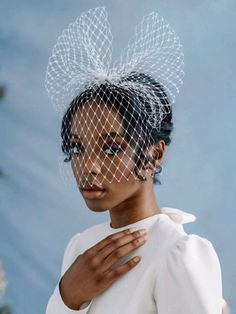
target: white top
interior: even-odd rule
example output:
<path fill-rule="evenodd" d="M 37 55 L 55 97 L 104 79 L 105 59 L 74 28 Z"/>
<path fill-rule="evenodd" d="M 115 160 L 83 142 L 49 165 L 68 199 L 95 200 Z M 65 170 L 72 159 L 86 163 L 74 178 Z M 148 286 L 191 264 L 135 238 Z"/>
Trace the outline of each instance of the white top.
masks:
<path fill-rule="evenodd" d="M 80 233 L 75 234 L 70 240 L 65 250 L 61 270 L 61 277 L 77 256 L 100 241 L 108 235 L 132 227 L 146 228 L 148 232 L 148 238 L 145 244 L 131 252 L 119 261 L 123 264 L 134 256 L 141 254 L 142 258 L 138 264 L 118 279 L 107 289 L 90 301 L 83 304 L 80 310 L 72 310 L 64 304 L 59 291 L 59 279 L 54 291 L 47 304 L 46 314 L 118 314 L 221 314 L 222 283 L 220 262 L 214 248 L 209 240 L 194 234 L 187 234 L 184 230 L 182 224 L 192 222 L 197 218 L 193 215 L 176 208 L 162 207 L 160 213 L 119 228 L 111 228 L 110 220 L 93 226 Z"/>

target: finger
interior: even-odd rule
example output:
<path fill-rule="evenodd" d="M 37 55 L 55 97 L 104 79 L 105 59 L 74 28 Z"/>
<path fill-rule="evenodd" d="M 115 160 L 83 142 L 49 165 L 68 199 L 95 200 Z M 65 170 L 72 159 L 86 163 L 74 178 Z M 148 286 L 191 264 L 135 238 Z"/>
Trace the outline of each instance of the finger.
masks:
<path fill-rule="evenodd" d="M 118 239 L 113 239 L 110 243 L 101 250 L 99 251 L 97 256 L 98 256 L 100 260 L 104 260 L 105 259 L 113 252 L 123 246 L 130 242 L 147 233 L 146 230 L 147 229 L 141 229 L 137 231 L 135 231 L 122 237 L 116 238 Z"/>
<path fill-rule="evenodd" d="M 89 249 L 90 253 L 94 254 L 94 255 L 98 254 L 98 252 L 108 245 L 108 244 L 114 240 L 124 236 L 133 232 L 133 231 L 139 229 L 137 228 L 128 228 L 130 229 L 126 229 L 113 234 L 111 234 L 99 242 Z"/>
<path fill-rule="evenodd" d="M 126 244 L 120 247 L 115 249 L 112 253 L 105 258 L 102 263 L 100 261 L 100 271 L 105 272 L 113 266 L 116 262 L 129 253 L 133 251 L 142 245 L 146 242 L 146 240 L 143 235 L 142 235 Z"/>
<path fill-rule="evenodd" d="M 141 259 L 141 256 L 135 256 L 127 262 L 123 264 L 115 269 L 110 271 L 107 271 L 104 275 L 104 280 L 105 280 L 112 283 L 113 282 L 133 268 L 138 264 Z"/>

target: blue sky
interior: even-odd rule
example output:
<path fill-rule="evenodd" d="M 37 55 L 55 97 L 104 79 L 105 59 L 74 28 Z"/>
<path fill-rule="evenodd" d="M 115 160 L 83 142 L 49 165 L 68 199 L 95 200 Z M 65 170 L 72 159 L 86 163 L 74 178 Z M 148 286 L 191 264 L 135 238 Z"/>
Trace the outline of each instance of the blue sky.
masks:
<path fill-rule="evenodd" d="M 61 178 L 58 167 L 60 144 L 59 130 L 60 126 L 60 117 L 52 108 L 44 87 L 44 80 L 47 63 L 51 50 L 62 30 L 84 10 L 101 5 L 107 6 L 114 39 L 114 55 L 118 56 L 120 50 L 127 42 L 135 26 L 144 14 L 157 10 L 171 25 L 180 37 L 184 47 L 185 59 L 185 73 L 184 84 L 173 109 L 175 128 L 171 145 L 168 147 L 163 168 L 162 185 L 154 188 L 159 205 L 179 208 L 197 215 L 197 222 L 186 226 L 186 231 L 204 236 L 212 242 L 218 254 L 222 266 L 224 295 L 236 312 L 236 273 L 235 269 L 236 259 L 234 239 L 236 234 L 235 225 L 236 213 L 234 207 L 236 143 L 234 139 L 236 128 L 235 119 L 236 109 L 235 58 L 236 52 L 235 37 L 236 23 L 235 19 L 236 1 L 153 1 L 130 0 L 90 1 L 12 1 L 0 0 L 0 16 L 0 83 L 7 86 L 6 98 L 0 104 L 0 166 L 4 174 L 0 179 L 0 256 L 7 273 L 9 283 L 3 301 L 10 303 L 17 314 L 33 314 L 39 314 L 44 312 L 47 301 L 58 279 L 63 251 L 68 241 L 72 235 L 109 218 L 108 213 L 98 215 L 89 210 L 75 186 L 67 186 Z"/>

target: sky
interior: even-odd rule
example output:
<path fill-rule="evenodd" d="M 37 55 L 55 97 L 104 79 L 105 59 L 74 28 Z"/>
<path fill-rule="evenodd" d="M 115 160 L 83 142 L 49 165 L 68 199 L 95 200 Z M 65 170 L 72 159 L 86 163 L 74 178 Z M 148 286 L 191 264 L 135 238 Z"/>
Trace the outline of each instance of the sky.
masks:
<path fill-rule="evenodd" d="M 145 14 L 155 10 L 169 22 L 181 39 L 184 48 L 185 62 L 185 71 L 184 84 L 173 108 L 175 128 L 172 137 L 172 142 L 167 149 L 161 177 L 162 185 L 155 186 L 155 194 L 159 205 L 178 208 L 196 215 L 197 221 L 186 226 L 185 231 L 198 234 L 210 240 L 214 246 L 219 257 L 222 269 L 224 298 L 229 302 L 234 314 L 236 311 L 236 255 L 234 239 L 236 235 L 234 202 L 235 186 L 235 161 L 236 143 L 234 139 L 236 128 L 235 120 L 236 112 L 235 102 L 236 98 L 235 59 L 236 1 L 193 1 L 189 0 L 143 1 L 139 0 L 81 1 L 70 0 L 58 1 L 13 1 L 0 0 L 0 85 L 6 86 L 6 96 L 0 103 L 0 168 L 3 174 L 0 178 L 0 258 L 7 273 L 8 283 L 5 294 L 0 301 L 11 305 L 15 314 L 33 314 L 44 313 L 47 302 L 58 280 L 64 248 L 72 235 L 109 218 L 109 212 L 98 214 L 88 209 L 81 195 L 75 186 L 64 181 L 59 170 L 60 146 L 60 117 L 53 108 L 45 90 L 44 83 L 47 63 L 51 50 L 62 30 L 85 10 L 98 6 L 106 5 L 114 39 L 114 57 L 118 56 L 120 51 L 127 43 L 135 26 Z"/>

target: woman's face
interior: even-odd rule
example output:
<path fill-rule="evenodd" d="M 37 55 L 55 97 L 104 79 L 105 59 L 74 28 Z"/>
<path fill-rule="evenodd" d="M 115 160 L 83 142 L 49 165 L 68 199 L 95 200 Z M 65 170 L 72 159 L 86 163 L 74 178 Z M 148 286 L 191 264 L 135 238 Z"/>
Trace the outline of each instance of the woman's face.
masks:
<path fill-rule="evenodd" d="M 73 116 L 71 127 L 71 134 L 70 141 L 72 146 L 76 148 L 72 153 L 71 164 L 74 176 L 87 205 L 92 211 L 103 211 L 118 205 L 138 191 L 144 183 L 136 179 L 133 170 L 135 165 L 132 159 L 133 154 L 133 150 L 124 139 L 124 132 L 121 120 L 116 110 L 94 100 L 90 100 L 83 104 Z M 101 197 L 92 198 L 87 198 L 80 188 L 84 187 L 83 183 L 94 184 L 101 186 L 105 190 Z"/>

